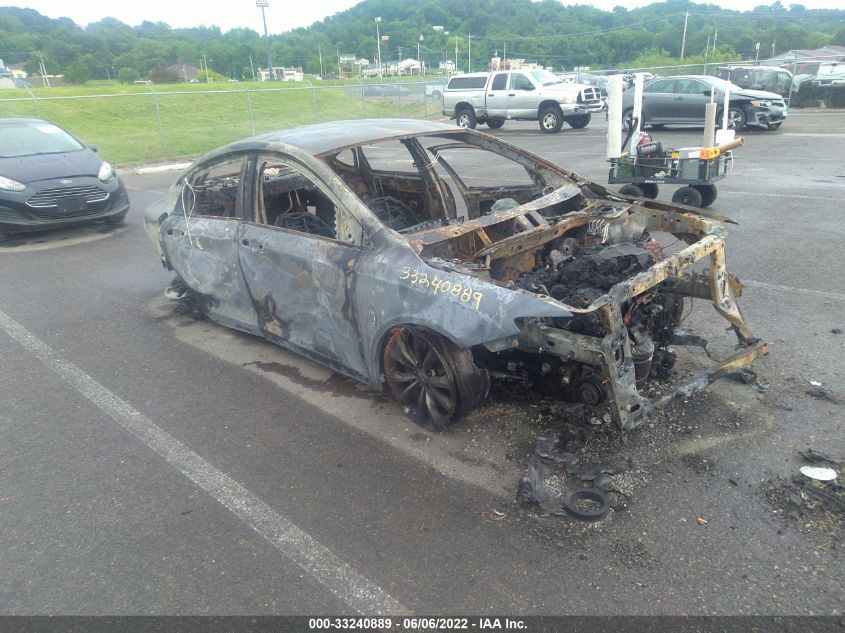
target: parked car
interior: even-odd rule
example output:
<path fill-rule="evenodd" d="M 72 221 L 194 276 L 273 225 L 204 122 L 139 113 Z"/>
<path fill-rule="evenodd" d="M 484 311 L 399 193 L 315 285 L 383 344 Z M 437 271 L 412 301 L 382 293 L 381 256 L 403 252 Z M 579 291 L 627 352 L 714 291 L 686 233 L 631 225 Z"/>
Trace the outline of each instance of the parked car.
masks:
<path fill-rule="evenodd" d="M 558 397 L 594 405 L 609 400 L 612 416 L 623 429 L 641 425 L 651 411 L 681 394 L 686 397 L 726 371 L 721 364 L 651 400 L 639 393 L 653 368 L 659 375 L 671 367 L 674 333 L 684 314 L 684 296 L 706 297 L 732 325 L 742 348 L 728 360 L 733 370 L 765 351 L 765 344 L 754 338 L 740 314 L 725 265 L 723 217 L 692 208 L 617 195 L 546 160 L 489 135 L 427 120 L 338 121 L 267 134 L 225 146 L 198 159 L 175 183 L 166 196 L 145 211 L 145 226 L 165 267 L 178 273 L 169 295 L 192 300 L 212 321 L 265 338 L 385 392 L 418 424 L 439 430 L 486 400 L 492 378 L 517 381 Z M 674 233 L 685 249 L 665 252 L 649 232 Z M 706 273 L 691 270 L 702 259 L 710 265 Z"/>
<path fill-rule="evenodd" d="M 445 88 L 445 84 L 441 83 L 435 84 L 427 84 L 425 87 L 425 97 L 437 100 L 441 99 Z"/>
<path fill-rule="evenodd" d="M 410 90 L 402 85 L 390 83 L 392 84 L 375 84 L 365 85 L 363 89 L 363 95 L 366 96 L 393 97 L 402 96 L 406 96 L 410 94 Z"/>
<path fill-rule="evenodd" d="M 592 113 L 602 111 L 604 105 L 595 87 L 563 82 L 559 77 L 545 70 L 523 70 L 457 75 L 451 77 L 444 92 L 443 114 L 455 120 L 460 127 L 475 128 L 478 123 L 485 123 L 492 129 L 498 129 L 509 119 L 538 121 L 541 131 L 545 133 L 558 133 L 565 121 L 573 128 L 584 128 L 590 123 Z"/>
<path fill-rule="evenodd" d="M 643 125 L 658 128 L 668 124 L 703 125 L 706 104 L 711 100 L 711 91 L 718 106 L 717 121 L 721 121 L 725 90 L 730 89 L 730 102 L 728 112 L 728 126 L 739 131 L 747 126 L 771 130 L 778 129 L 787 116 L 787 107 L 782 97 L 775 93 L 740 88 L 716 77 L 701 75 L 689 75 L 652 79 L 643 88 Z M 623 124 L 626 129 L 630 129 L 633 113 L 634 91 L 629 89 L 623 93 Z"/>
<path fill-rule="evenodd" d="M 795 88 L 792 73 L 782 68 L 774 66 L 734 65 L 724 65 L 717 68 L 713 75 L 722 79 L 728 81 L 742 89 L 762 90 L 775 93 L 787 98 Z"/>
<path fill-rule="evenodd" d="M 0 119 L 0 239 L 5 239 L 9 234 L 97 221 L 115 224 L 122 222 L 129 209 L 129 201 L 124 185 L 114 169 L 97 155 L 94 148 L 84 144 L 68 132 L 50 123 L 35 119 Z"/>

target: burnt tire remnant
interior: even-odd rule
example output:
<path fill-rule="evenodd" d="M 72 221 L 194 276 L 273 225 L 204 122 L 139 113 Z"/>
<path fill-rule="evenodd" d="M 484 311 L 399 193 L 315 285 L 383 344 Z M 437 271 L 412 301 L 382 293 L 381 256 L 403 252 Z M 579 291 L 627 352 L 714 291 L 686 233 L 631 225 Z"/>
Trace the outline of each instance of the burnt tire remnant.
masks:
<path fill-rule="evenodd" d="M 490 384 L 487 372 L 476 367 L 470 351 L 460 349 L 444 338 L 421 327 L 408 325 L 395 327 L 388 334 L 383 353 L 383 364 L 386 387 L 392 398 L 401 406 L 408 417 L 417 424 L 430 430 L 441 431 L 486 399 Z"/>

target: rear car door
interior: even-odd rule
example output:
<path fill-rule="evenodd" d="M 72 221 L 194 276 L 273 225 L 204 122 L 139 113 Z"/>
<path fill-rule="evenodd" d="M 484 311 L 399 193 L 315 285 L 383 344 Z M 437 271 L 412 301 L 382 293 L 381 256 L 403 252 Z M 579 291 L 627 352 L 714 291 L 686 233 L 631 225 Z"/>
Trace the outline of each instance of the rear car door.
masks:
<path fill-rule="evenodd" d="M 486 109 L 488 117 L 493 118 L 505 118 L 507 114 L 508 100 L 508 92 L 507 87 L 508 77 L 508 73 L 495 73 L 492 77 L 487 90 L 486 101 Z"/>
<path fill-rule="evenodd" d="M 354 295 L 356 267 L 361 256 L 370 252 L 363 247 L 365 240 L 363 229 L 334 193 L 307 168 L 281 155 L 269 154 L 256 156 L 251 211 L 243 226 L 240 238 L 240 263 L 257 311 L 259 327 L 266 338 L 345 373 L 368 379 L 358 328 L 357 308 Z"/>
<path fill-rule="evenodd" d="M 209 318 L 224 325 L 253 333 L 257 332 L 257 316 L 239 266 L 238 253 L 238 241 L 243 215 L 243 186 L 247 165 L 247 155 L 242 153 L 213 159 L 195 167 L 185 175 L 180 198 L 174 211 L 164 221 L 161 228 L 161 244 L 167 260 L 188 286 L 202 297 Z"/>

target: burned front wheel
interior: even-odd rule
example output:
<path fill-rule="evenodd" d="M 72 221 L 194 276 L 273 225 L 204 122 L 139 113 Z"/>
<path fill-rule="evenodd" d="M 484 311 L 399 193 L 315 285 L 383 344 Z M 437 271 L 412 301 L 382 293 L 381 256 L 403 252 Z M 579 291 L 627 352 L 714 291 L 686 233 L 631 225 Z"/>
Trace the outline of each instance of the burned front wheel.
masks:
<path fill-rule="evenodd" d="M 424 428 L 440 431 L 485 399 L 489 390 L 489 378 L 487 373 L 474 365 L 471 352 L 460 349 L 447 340 L 437 334 L 415 326 L 398 326 L 389 331 L 383 353 L 383 364 L 386 387 L 392 398 L 400 405 L 411 420 Z"/>

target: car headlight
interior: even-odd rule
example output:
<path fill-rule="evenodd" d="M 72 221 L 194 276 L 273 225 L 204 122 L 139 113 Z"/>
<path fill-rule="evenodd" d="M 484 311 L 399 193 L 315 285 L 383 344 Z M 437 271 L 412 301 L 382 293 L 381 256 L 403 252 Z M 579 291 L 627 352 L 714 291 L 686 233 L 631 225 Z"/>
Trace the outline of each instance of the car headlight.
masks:
<path fill-rule="evenodd" d="M 27 186 L 15 180 L 5 177 L 0 176 L 0 189 L 4 190 L 15 191 L 23 191 Z"/>
<path fill-rule="evenodd" d="M 106 162 L 103 162 L 100 167 L 97 177 L 99 181 L 105 182 L 109 181 L 116 175 L 114 170 L 110 164 Z"/>
<path fill-rule="evenodd" d="M 759 106 L 767 107 L 771 106 L 772 101 L 766 100 L 753 100 L 749 103 L 753 106 L 756 106 L 761 107 Z"/>
<path fill-rule="evenodd" d="M 574 102 L 575 101 L 575 97 L 569 96 L 564 96 L 560 98 L 560 102 L 565 104 L 569 104 Z"/>

